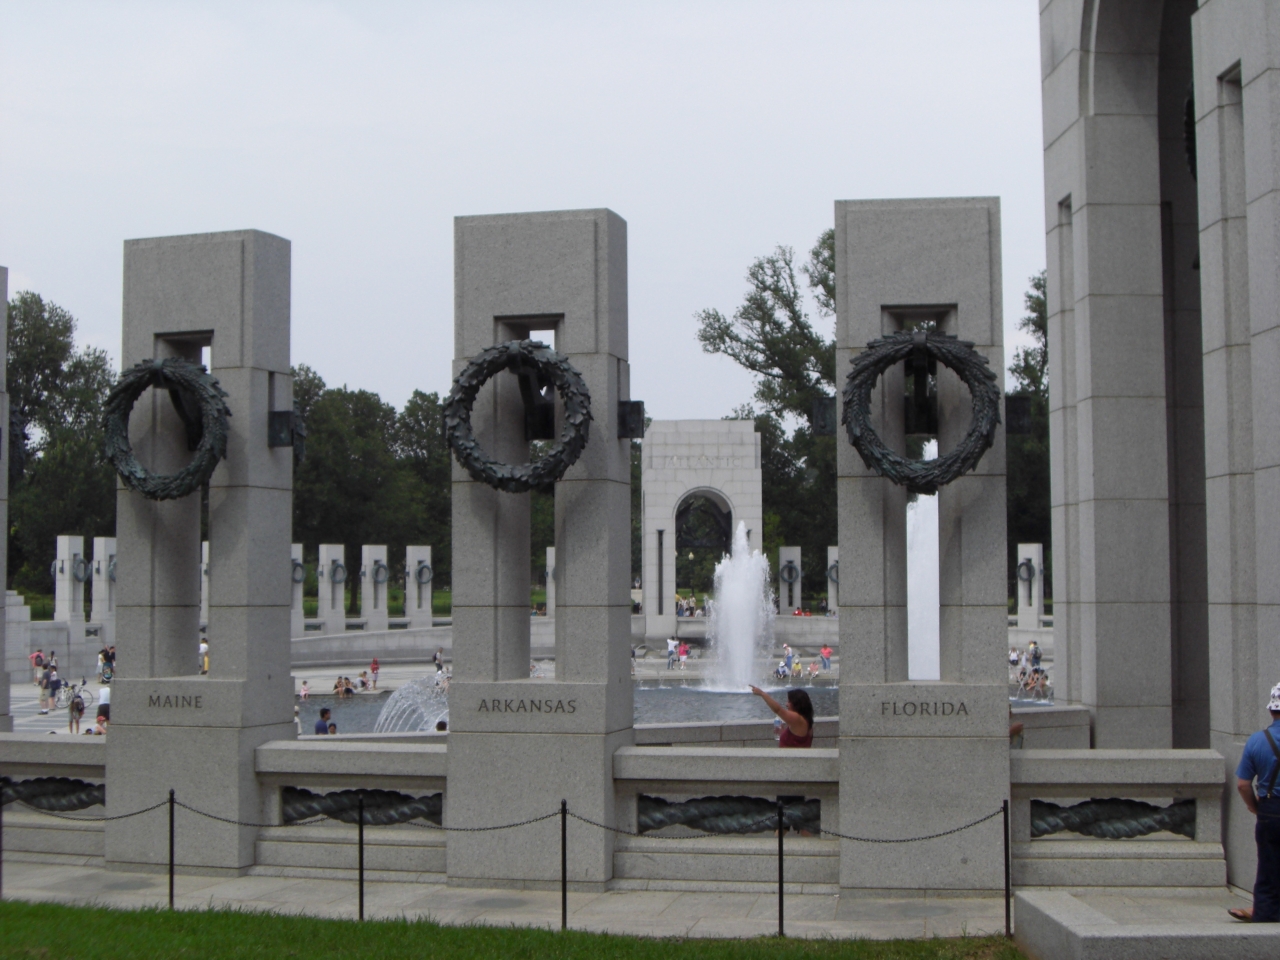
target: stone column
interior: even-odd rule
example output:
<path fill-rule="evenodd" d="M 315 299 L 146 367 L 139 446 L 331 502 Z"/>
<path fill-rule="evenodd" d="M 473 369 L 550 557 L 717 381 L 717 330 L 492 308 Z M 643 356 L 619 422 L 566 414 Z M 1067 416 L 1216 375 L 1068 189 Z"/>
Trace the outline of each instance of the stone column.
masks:
<path fill-rule="evenodd" d="M 390 575 L 386 545 L 363 545 L 362 549 L 361 564 L 361 617 L 365 622 L 365 631 L 383 631 L 388 630 L 387 591 Z"/>
<path fill-rule="evenodd" d="M 306 636 L 304 598 L 305 576 L 304 551 L 303 544 L 293 543 L 291 547 L 290 577 L 291 581 L 290 632 L 291 639 Z"/>
<path fill-rule="evenodd" d="M 1017 549 L 1017 588 L 1018 592 L 1017 625 L 1019 629 L 1039 629 L 1041 619 L 1044 615 L 1044 579 L 1043 544 L 1018 544 Z"/>
<path fill-rule="evenodd" d="M 453 475 L 454 679 L 450 688 L 449 825 L 482 826 L 555 812 L 564 797 L 575 813 L 611 825 L 615 815 L 612 757 L 616 747 L 632 743 L 633 703 L 629 673 L 630 489 L 629 440 L 617 436 L 619 400 L 628 399 L 626 223 L 607 209 L 461 218 L 455 221 L 455 374 L 480 351 L 496 343 L 554 330 L 555 346 L 583 376 L 591 395 L 590 439 L 580 459 L 555 486 L 557 596 L 555 681 L 529 679 L 530 540 L 528 494 L 504 494 L 471 479 L 455 462 Z M 547 883 L 559 879 L 559 835 L 553 830 L 530 829 L 511 833 L 449 833 L 447 866 L 450 882 Z M 523 463 L 529 454 L 516 378 L 503 372 L 482 391 L 472 416 L 477 438 L 491 456 L 506 462 Z M 598 889 L 613 875 L 613 837 L 607 830 L 569 830 L 570 882 Z"/>
<path fill-rule="evenodd" d="M 93 541 L 92 590 L 90 620 L 99 624 L 101 628 L 101 647 L 115 644 L 117 555 L 116 537 L 94 537 Z"/>
<path fill-rule="evenodd" d="M 789 615 L 802 605 L 802 552 L 800 546 L 783 546 L 779 548 L 777 593 L 778 601 L 778 608 L 780 615 Z M 788 581 L 792 570 L 795 570 L 795 579 Z"/>
<path fill-rule="evenodd" d="M 0 444 L 0 589 L 7 583 L 8 484 L 9 457 L 7 437 Z M 0 732 L 12 731 L 12 721 L 10 711 L 10 676 L 6 669 L 6 622 L 8 618 L 8 597 L 6 592 L 6 607 L 4 615 L 0 617 Z M 7 309 L 4 318 L 0 322 L 0 425 L 9 426 L 9 405 L 5 375 L 7 364 Z M 0 267 L 0 302 L 8 304 L 8 267 Z"/>
<path fill-rule="evenodd" d="M 838 587 L 839 569 L 839 546 L 828 546 L 827 551 L 827 590 L 828 598 L 827 602 L 828 612 L 837 613 L 839 608 L 839 591 Z"/>
<path fill-rule="evenodd" d="M 195 672 L 200 590 L 200 495 L 158 503 L 120 486 L 117 503 L 119 563 L 129 574 L 120 581 L 117 609 L 120 671 L 112 685 L 112 727 L 107 743 L 108 813 L 129 812 L 163 801 L 171 787 L 182 802 L 225 818 L 256 824 L 269 812 L 254 771 L 254 748 L 270 740 L 294 738 L 289 641 L 289 536 L 292 518 L 292 449 L 268 447 L 269 414 L 292 409 L 290 366 L 290 246 L 284 238 L 248 231 L 127 241 L 124 256 L 123 362 L 126 368 L 144 358 L 177 354 L 199 359 L 201 347 L 210 347 L 212 374 L 219 380 L 231 412 L 227 453 L 210 480 L 208 520 L 210 552 L 209 634 L 217 645 L 208 677 Z M 257 827 L 231 825 L 186 813 L 177 837 L 177 860 L 182 870 L 239 873 L 254 863 Z M 141 398 L 132 415 L 131 439 L 140 460 L 152 470 L 168 474 L 189 460 L 185 432 L 165 391 L 152 391 Z M 105 833 L 108 864 L 159 866 L 168 860 L 163 814 L 109 822 Z"/>
<path fill-rule="evenodd" d="M 200 578 L 201 589 L 200 620 L 201 626 L 207 628 L 209 613 L 209 595 L 210 579 L 209 546 L 208 540 L 201 543 L 201 555 Z"/>
<path fill-rule="evenodd" d="M 1255 820 L 1236 793 L 1234 772 L 1248 736 L 1270 722 L 1265 710 L 1269 688 L 1280 680 L 1280 427 L 1280 394 L 1274 386 L 1280 367 L 1280 235 L 1280 156 L 1274 147 L 1280 134 L 1280 104 L 1275 93 L 1280 76 L 1280 45 L 1272 6 L 1203 2 L 1193 17 L 1199 216 L 1198 246 L 1202 297 L 1209 632 L 1210 745 L 1224 756 L 1224 841 L 1230 883 L 1249 889 L 1256 873 Z"/>
<path fill-rule="evenodd" d="M 346 584 L 350 576 L 345 560 L 345 549 L 343 544 L 320 544 L 318 556 L 318 616 L 323 622 L 322 632 L 327 635 L 345 633 L 347 617 L 345 594 Z"/>
<path fill-rule="evenodd" d="M 555 546 L 546 548 L 546 614 L 548 618 L 553 618 L 555 614 L 556 588 L 555 577 Z"/>
<path fill-rule="evenodd" d="M 84 553 L 84 541 L 82 536 L 59 535 L 57 539 L 54 573 L 55 587 L 54 620 L 60 622 L 83 622 L 85 613 L 84 600 L 84 583 L 89 575 L 89 565 Z"/>
<path fill-rule="evenodd" d="M 432 600 L 434 571 L 432 565 L 432 548 L 428 546 L 419 546 L 411 545 L 406 547 L 405 617 L 409 621 L 408 627 L 412 629 L 432 626 Z"/>
<path fill-rule="evenodd" d="M 905 490 L 870 472 L 842 433 L 837 447 L 840 539 L 856 546 L 845 558 L 840 599 L 840 821 L 843 832 L 892 839 L 949 829 L 1000 809 L 1009 787 L 1006 668 L 1004 443 L 1002 430 L 975 470 L 942 489 L 939 495 L 941 681 L 907 681 Z M 975 343 L 1002 382 L 999 202 L 994 198 L 840 202 L 836 203 L 837 369 L 841 387 L 853 356 L 877 336 L 930 323 Z M 840 882 L 844 888 L 995 891 L 1004 883 L 998 818 L 953 836 L 901 846 L 842 842 Z M 901 364 L 885 374 L 873 400 L 873 426 L 890 446 L 901 450 L 904 383 Z M 970 423 L 968 399 L 957 391 L 958 381 L 939 365 L 940 447 L 945 454 Z M 948 788 L 920 790 L 902 770 L 927 770 Z"/>

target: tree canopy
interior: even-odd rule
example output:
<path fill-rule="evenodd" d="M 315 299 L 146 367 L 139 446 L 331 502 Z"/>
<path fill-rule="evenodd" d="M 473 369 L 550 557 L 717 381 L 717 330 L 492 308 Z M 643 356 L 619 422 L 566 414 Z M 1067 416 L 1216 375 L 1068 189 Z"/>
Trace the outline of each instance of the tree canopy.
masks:
<path fill-rule="evenodd" d="M 8 348 L 6 379 L 11 411 L 10 456 L 22 464 L 22 474 L 11 476 L 8 557 L 8 582 L 19 588 L 41 593 L 52 592 L 49 567 L 56 554 L 56 536 L 71 533 L 87 537 L 115 535 L 115 475 L 103 452 L 102 405 L 116 378 L 106 352 L 91 347 L 75 348 L 76 320 L 68 311 L 30 291 L 21 291 L 7 304 Z"/>

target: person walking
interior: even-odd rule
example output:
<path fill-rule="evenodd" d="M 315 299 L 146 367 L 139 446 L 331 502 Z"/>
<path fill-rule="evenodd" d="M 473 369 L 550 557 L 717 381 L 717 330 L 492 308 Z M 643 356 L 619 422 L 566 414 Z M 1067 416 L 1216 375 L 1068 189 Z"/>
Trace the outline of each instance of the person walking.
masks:
<path fill-rule="evenodd" d="M 31 663 L 33 671 L 33 682 L 36 686 L 40 686 L 45 664 L 45 660 L 42 648 L 38 648 L 35 652 L 29 655 L 29 659 Z"/>
<path fill-rule="evenodd" d="M 376 690 L 377 688 L 377 680 L 380 667 L 377 657 L 373 657 L 369 670 L 371 677 L 371 689 Z"/>
<path fill-rule="evenodd" d="M 1228 911 L 1232 917 L 1246 922 L 1265 923 L 1280 923 L 1280 791 L 1277 784 L 1280 779 L 1280 682 L 1272 688 L 1267 706 L 1272 721 L 1269 726 L 1253 734 L 1246 743 L 1237 771 L 1237 788 L 1247 808 L 1256 817 L 1255 836 L 1257 851 L 1257 867 L 1252 908 L 1236 908 Z"/>
<path fill-rule="evenodd" d="M 673 669 L 676 661 L 677 653 L 677 641 L 673 636 L 667 639 L 667 670 Z"/>
<path fill-rule="evenodd" d="M 683 641 L 679 644 L 678 653 L 678 657 L 680 666 L 680 670 L 685 670 L 690 650 L 688 643 Z"/>
<path fill-rule="evenodd" d="M 85 704 L 82 695 L 77 689 L 71 698 L 68 706 L 69 716 L 69 733 L 74 734 L 80 734 L 80 723 L 85 711 Z"/>

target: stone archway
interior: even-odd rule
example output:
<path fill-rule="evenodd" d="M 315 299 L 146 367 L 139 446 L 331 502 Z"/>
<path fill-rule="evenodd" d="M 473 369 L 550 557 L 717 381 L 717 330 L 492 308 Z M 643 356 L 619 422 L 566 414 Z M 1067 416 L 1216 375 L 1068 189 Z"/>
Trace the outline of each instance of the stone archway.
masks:
<path fill-rule="evenodd" d="M 646 637 L 655 641 L 675 634 L 676 562 L 678 541 L 687 549 L 724 552 L 739 521 L 745 522 L 757 547 L 763 524 L 759 438 L 751 421 L 721 420 L 653 421 L 646 432 L 642 462 L 643 612 L 646 619 Z"/>

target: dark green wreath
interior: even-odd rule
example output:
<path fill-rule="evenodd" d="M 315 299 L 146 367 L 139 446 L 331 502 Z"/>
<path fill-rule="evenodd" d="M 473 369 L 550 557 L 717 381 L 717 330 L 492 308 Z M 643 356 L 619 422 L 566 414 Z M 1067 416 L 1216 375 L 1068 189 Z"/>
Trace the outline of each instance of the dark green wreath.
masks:
<path fill-rule="evenodd" d="M 557 481 L 579 457 L 588 442 L 591 413 L 589 392 L 580 374 L 565 357 L 540 342 L 521 340 L 500 344 L 485 350 L 472 360 L 456 379 L 444 409 L 445 432 L 449 445 L 459 462 L 475 480 L 506 492 L 520 493 Z M 487 456 L 476 439 L 471 424 L 472 407 L 480 389 L 491 377 L 505 369 L 517 369 L 532 367 L 551 381 L 562 399 L 564 408 L 563 425 L 560 438 L 547 454 L 536 462 L 517 465 L 501 463 Z"/>
<path fill-rule="evenodd" d="M 153 500 L 179 499 L 195 492 L 208 482 L 218 463 L 226 454 L 230 411 L 224 399 L 227 395 L 218 382 L 203 366 L 184 359 L 144 360 L 125 372 L 110 393 L 104 406 L 105 453 L 126 486 Z M 152 387 L 170 390 L 171 398 L 187 429 L 188 445 L 195 452 L 191 462 L 175 474 L 162 476 L 152 474 L 136 460 L 128 435 L 129 419 L 133 406 L 146 389 Z"/>
<path fill-rule="evenodd" d="M 914 493 L 930 494 L 976 467 L 983 454 L 993 445 L 996 429 L 1000 423 L 1000 391 L 996 384 L 996 374 L 989 368 L 986 358 L 975 350 L 972 342 L 958 340 L 955 336 L 935 332 L 903 331 L 869 342 L 865 351 L 854 358 L 842 392 L 843 406 L 842 419 L 850 442 L 859 453 L 867 468 Z M 931 461 L 910 460 L 887 447 L 871 426 L 870 417 L 872 388 L 883 373 L 916 351 L 921 350 L 956 373 L 970 390 L 974 414 L 968 432 L 952 452 Z"/>

